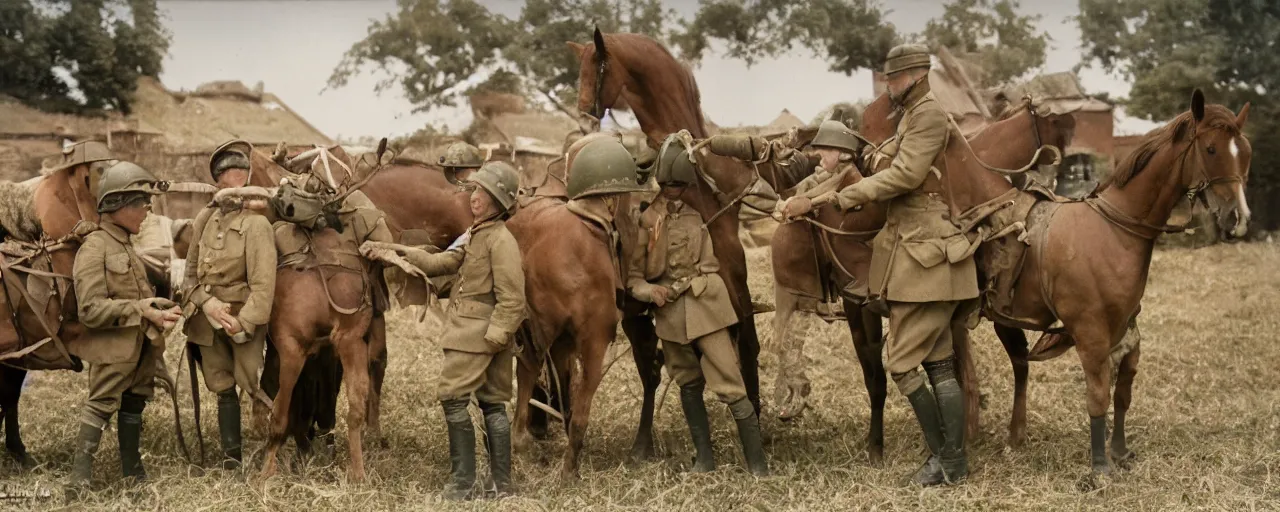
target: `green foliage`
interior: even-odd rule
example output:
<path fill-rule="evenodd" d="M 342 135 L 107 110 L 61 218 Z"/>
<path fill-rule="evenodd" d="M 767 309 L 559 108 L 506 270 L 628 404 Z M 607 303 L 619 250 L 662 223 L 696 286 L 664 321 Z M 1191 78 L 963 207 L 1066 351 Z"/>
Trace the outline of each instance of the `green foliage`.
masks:
<path fill-rule="evenodd" d="M 1249 200 L 1259 222 L 1266 230 L 1280 228 L 1280 200 L 1274 199 L 1280 191 L 1280 73 L 1280 4 L 1272 0 L 1080 0 L 1081 13 L 1079 18 L 1086 59 L 1131 81 L 1133 87 L 1124 103 L 1129 114 L 1153 120 L 1169 119 L 1187 110 L 1191 93 L 1196 87 L 1204 90 L 1209 101 L 1238 110 L 1247 102 L 1253 104 L 1246 129 L 1254 150 L 1249 184 Z"/>
<path fill-rule="evenodd" d="M 984 87 L 993 87 L 1021 77 L 1030 70 L 1042 66 L 1050 38 L 1046 33 L 1037 30 L 1036 26 L 1041 16 L 1018 15 L 1019 2 L 1012 0 L 954 0 L 945 6 L 944 14 L 939 18 L 930 21 L 921 35 L 925 42 L 932 47 L 944 46 L 953 51 L 968 55 L 983 69 L 979 77 L 971 77 Z"/>
<path fill-rule="evenodd" d="M 0 3 L 0 93 L 46 110 L 86 113 L 114 110 L 128 113 L 132 94 L 139 76 L 157 76 L 169 44 L 168 36 L 160 20 L 155 0 L 6 0 Z M 61 70 L 74 81 L 73 87 L 58 77 Z"/>

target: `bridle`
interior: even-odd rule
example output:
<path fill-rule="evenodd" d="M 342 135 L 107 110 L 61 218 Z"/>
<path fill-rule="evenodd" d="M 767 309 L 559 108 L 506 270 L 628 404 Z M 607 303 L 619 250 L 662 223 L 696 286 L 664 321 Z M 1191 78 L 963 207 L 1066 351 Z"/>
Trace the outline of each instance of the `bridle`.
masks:
<path fill-rule="evenodd" d="M 601 97 L 604 85 L 604 80 L 608 64 L 608 56 L 597 52 L 595 56 L 598 61 L 596 75 L 596 81 L 591 114 L 595 118 L 602 120 L 604 115 L 601 105 Z"/>

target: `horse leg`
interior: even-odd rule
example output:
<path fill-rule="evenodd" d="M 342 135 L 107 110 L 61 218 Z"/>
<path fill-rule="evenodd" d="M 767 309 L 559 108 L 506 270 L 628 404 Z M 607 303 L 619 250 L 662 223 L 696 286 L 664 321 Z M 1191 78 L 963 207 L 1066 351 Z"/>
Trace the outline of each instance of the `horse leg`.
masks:
<path fill-rule="evenodd" d="M 387 440 L 383 438 L 380 420 L 380 411 L 382 388 L 385 377 L 388 354 L 386 340 L 385 319 L 383 315 L 377 314 L 373 318 L 365 337 L 368 343 L 368 349 L 370 357 L 369 372 L 371 386 L 367 402 L 368 406 L 367 415 L 368 435 L 372 444 L 381 448 L 389 448 Z"/>
<path fill-rule="evenodd" d="M 1093 319 L 1085 321 L 1092 324 L 1071 331 L 1071 335 L 1077 341 L 1076 348 L 1085 374 L 1087 411 L 1090 418 L 1090 440 L 1091 466 L 1094 474 L 1109 474 L 1113 468 L 1107 454 L 1106 438 L 1107 434 L 1106 414 L 1110 404 L 1110 381 L 1111 373 L 1110 350 L 1112 337 L 1101 322 L 1101 315 L 1096 315 Z"/>
<path fill-rule="evenodd" d="M 362 482 L 365 478 L 363 455 L 362 436 L 367 410 L 366 402 L 369 392 L 369 349 L 360 333 L 369 327 L 367 320 L 362 322 L 364 329 L 354 328 L 361 326 L 341 325 L 354 319 L 344 319 L 331 335 L 331 339 L 340 357 L 343 369 L 343 382 L 346 387 L 349 402 L 347 418 L 348 439 L 351 462 L 349 477 L 352 482 Z"/>
<path fill-rule="evenodd" d="M 562 478 L 566 480 L 575 479 L 579 476 L 579 464 L 588 426 L 593 398 L 603 378 L 603 370 L 604 358 L 611 341 L 611 336 L 596 336 L 591 338 L 581 339 L 578 348 L 579 356 L 578 361 L 580 370 L 575 369 L 569 408 L 572 412 L 569 423 L 568 449 L 565 454 Z"/>
<path fill-rule="evenodd" d="M 517 397 L 512 427 L 513 449 L 518 452 L 526 452 L 533 444 L 533 438 L 530 433 L 531 411 L 530 400 L 534 398 L 534 388 L 538 387 L 537 380 L 542 365 L 538 362 L 544 360 L 536 354 L 537 350 L 530 345 L 526 345 L 524 350 L 516 359 Z M 545 438 L 546 432 L 546 414 L 542 413 L 542 433 Z M 538 398 L 545 404 L 549 402 L 544 394 Z M 530 361 L 525 358 L 535 359 Z"/>
<path fill-rule="evenodd" d="M 36 466 L 36 461 L 29 455 L 21 438 L 18 409 L 23 382 L 27 374 L 26 370 L 9 367 L 0 367 L 0 407 L 3 411 L 3 420 L 5 435 L 5 445 L 7 453 L 24 469 L 30 469 Z"/>
<path fill-rule="evenodd" d="M 778 408 L 778 419 L 786 421 L 799 417 L 804 411 L 807 405 L 807 397 L 810 393 L 811 384 L 806 374 L 806 363 L 803 351 L 805 340 L 803 336 L 792 336 L 793 318 L 798 306 L 799 298 L 793 293 L 780 286 L 775 282 L 775 297 L 774 336 L 780 368 L 775 384 L 775 402 Z"/>
<path fill-rule="evenodd" d="M 843 298 L 844 313 L 849 326 L 854 347 L 863 373 L 864 383 L 868 393 L 871 411 L 870 424 L 867 436 L 867 452 L 870 464 L 877 467 L 882 466 L 884 447 L 884 426 L 883 421 L 884 407 L 887 395 L 887 375 L 884 367 L 882 354 L 884 346 L 883 342 L 881 317 L 848 298 Z"/>
<path fill-rule="evenodd" d="M 994 324 L 995 333 L 1004 347 L 1012 365 L 1015 383 L 1012 416 L 1010 422 L 1008 444 L 1011 448 L 1020 448 L 1026 440 L 1027 392 L 1027 386 L 1029 369 L 1027 340 L 1025 334 L 1021 329 Z"/>
<path fill-rule="evenodd" d="M 276 345 L 279 364 L 278 381 L 279 387 L 273 401 L 269 424 L 268 442 L 264 455 L 264 465 L 259 477 L 264 482 L 276 473 L 277 457 L 278 450 L 284 443 L 289 433 L 290 407 L 294 392 L 306 360 L 305 352 L 298 337 L 292 334 L 273 336 L 272 343 Z"/>
<path fill-rule="evenodd" d="M 1126 468 L 1130 462 L 1136 458 L 1136 454 L 1128 449 L 1125 430 L 1125 423 L 1126 415 L 1131 403 L 1133 382 L 1137 372 L 1137 367 L 1140 357 L 1140 342 L 1135 342 L 1132 348 L 1120 361 L 1114 396 L 1114 418 L 1113 433 L 1111 441 L 1111 454 L 1116 463 Z"/>
<path fill-rule="evenodd" d="M 630 316 L 622 320 L 622 327 L 631 344 L 633 359 L 643 387 L 643 403 L 638 427 L 630 454 L 631 461 L 637 462 L 657 458 L 652 431 L 656 404 L 656 392 L 661 382 L 661 371 L 662 363 L 658 349 L 658 342 L 653 324 L 648 316 Z"/>

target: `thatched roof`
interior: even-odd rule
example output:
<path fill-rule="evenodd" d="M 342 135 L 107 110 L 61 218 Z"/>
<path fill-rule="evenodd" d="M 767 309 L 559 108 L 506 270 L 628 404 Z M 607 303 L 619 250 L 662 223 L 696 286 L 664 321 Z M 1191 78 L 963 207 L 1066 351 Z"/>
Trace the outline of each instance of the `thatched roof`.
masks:
<path fill-rule="evenodd" d="M 1060 114 L 1079 112 L 1108 112 L 1113 110 L 1114 106 L 1104 101 L 1088 96 L 1074 73 L 1070 72 L 1061 72 L 1036 76 L 1023 83 L 993 89 L 987 92 L 993 99 L 993 105 L 1021 102 L 1024 97 L 1031 97 L 1036 107 L 1043 107 Z"/>
<path fill-rule="evenodd" d="M 259 89 L 251 91 L 239 82 L 217 82 L 200 86 L 193 93 L 171 92 L 154 79 L 145 77 L 140 79 L 135 95 L 134 113 L 129 117 L 135 124 L 130 127 L 141 132 L 163 134 L 167 146 L 179 151 L 207 151 L 232 138 L 240 138 L 256 145 L 270 146 L 282 141 L 292 145 L 332 145 L 333 141 L 290 109 L 277 97 Z"/>
<path fill-rule="evenodd" d="M 769 131 L 784 132 L 793 128 L 798 128 L 807 124 L 798 117 L 793 114 L 787 109 L 783 109 L 779 115 L 770 123 L 764 128 Z"/>

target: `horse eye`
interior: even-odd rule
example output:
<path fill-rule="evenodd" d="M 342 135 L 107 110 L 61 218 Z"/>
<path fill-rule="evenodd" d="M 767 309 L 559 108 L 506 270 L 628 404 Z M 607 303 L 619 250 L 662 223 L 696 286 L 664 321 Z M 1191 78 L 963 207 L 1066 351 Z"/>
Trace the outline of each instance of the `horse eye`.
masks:
<path fill-rule="evenodd" d="M 1210 154 L 1214 154 L 1216 153 L 1216 149 L 1214 146 L 1210 146 L 1207 148 L 1207 152 Z"/>

